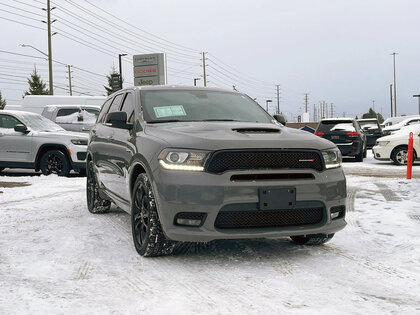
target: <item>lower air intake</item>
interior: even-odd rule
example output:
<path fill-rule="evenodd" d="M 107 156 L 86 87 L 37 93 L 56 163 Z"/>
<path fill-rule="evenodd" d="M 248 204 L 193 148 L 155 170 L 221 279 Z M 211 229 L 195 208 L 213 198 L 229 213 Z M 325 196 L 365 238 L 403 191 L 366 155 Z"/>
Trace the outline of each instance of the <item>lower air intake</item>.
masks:
<path fill-rule="evenodd" d="M 279 210 L 272 210 L 268 211 L 266 210 L 244 211 L 220 211 L 215 222 L 215 227 L 219 229 L 234 229 L 257 228 L 270 228 L 290 226 L 311 225 L 316 224 L 321 222 L 323 218 L 323 207 L 317 207 L 315 208 Z"/>

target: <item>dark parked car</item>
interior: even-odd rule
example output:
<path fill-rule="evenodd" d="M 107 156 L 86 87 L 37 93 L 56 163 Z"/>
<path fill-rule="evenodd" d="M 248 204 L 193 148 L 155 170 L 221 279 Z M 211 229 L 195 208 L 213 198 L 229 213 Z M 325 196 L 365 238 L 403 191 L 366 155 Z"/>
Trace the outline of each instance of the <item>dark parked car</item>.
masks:
<path fill-rule="evenodd" d="M 366 142 L 366 135 L 361 129 L 359 124 L 354 118 L 331 118 L 321 120 L 316 130 L 315 135 L 322 137 L 336 144 L 343 156 L 354 156 L 357 161 L 361 162 L 367 153 Z"/>
<path fill-rule="evenodd" d="M 366 135 L 366 146 L 369 150 L 370 149 L 374 147 L 377 139 L 383 136 L 383 132 L 377 119 L 375 118 L 370 118 L 366 119 L 361 119 L 357 120 L 360 126 Z"/>
<path fill-rule="evenodd" d="M 179 242 L 206 242 L 217 239 L 263 238 L 289 236 L 295 243 L 318 245 L 326 242 L 345 226 L 346 181 L 341 165 L 341 153 L 334 144 L 307 132 L 284 127 L 276 121 L 249 97 L 241 93 L 219 89 L 165 86 L 145 86 L 120 90 L 109 97 L 103 106 L 95 126 L 91 129 L 87 160 L 87 203 L 90 213 L 107 212 L 111 202 L 130 214 L 134 246 L 141 256 L 155 256 L 171 253 Z"/>

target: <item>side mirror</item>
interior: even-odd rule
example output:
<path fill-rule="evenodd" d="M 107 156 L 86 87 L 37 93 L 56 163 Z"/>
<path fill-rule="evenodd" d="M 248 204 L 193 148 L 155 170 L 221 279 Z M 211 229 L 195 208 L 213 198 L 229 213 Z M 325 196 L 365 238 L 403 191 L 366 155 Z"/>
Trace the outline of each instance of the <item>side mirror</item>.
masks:
<path fill-rule="evenodd" d="M 14 130 L 17 132 L 25 133 L 29 133 L 30 132 L 27 127 L 28 126 L 26 126 L 22 124 L 18 124 L 14 126 Z"/>
<path fill-rule="evenodd" d="M 134 126 L 131 124 L 127 124 L 127 113 L 122 111 L 118 111 L 120 112 L 114 112 L 107 114 L 106 119 L 106 124 L 116 128 L 131 130 Z"/>
<path fill-rule="evenodd" d="M 280 114 L 277 114 L 273 115 L 274 119 L 278 121 L 280 124 L 285 125 L 286 125 L 286 120 L 284 116 Z"/>

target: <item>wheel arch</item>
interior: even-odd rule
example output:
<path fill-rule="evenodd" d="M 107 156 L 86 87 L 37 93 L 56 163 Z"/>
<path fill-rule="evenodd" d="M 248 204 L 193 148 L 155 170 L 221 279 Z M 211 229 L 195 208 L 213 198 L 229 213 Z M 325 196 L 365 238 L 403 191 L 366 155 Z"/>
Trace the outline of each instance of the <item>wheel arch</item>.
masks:
<path fill-rule="evenodd" d="M 35 170 L 38 171 L 40 170 L 40 161 L 44 153 L 51 150 L 56 150 L 60 151 L 64 154 L 68 161 L 71 169 L 73 168 L 71 158 L 68 149 L 65 145 L 59 144 L 52 143 L 48 144 L 44 144 L 39 147 L 35 160 Z"/>
<path fill-rule="evenodd" d="M 403 148 L 407 148 L 408 150 L 408 144 L 402 144 L 398 145 L 394 148 L 392 149 L 391 153 L 391 157 L 393 156 L 397 149 Z M 416 150 L 414 146 L 413 147 L 413 151 L 416 157 L 419 157 L 419 155 L 418 155 Z"/>

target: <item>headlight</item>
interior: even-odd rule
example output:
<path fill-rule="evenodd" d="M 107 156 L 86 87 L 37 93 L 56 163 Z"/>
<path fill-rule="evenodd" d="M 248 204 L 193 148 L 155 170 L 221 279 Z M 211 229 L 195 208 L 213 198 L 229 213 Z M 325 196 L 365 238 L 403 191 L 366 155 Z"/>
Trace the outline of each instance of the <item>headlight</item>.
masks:
<path fill-rule="evenodd" d="M 159 159 L 159 163 L 163 168 L 171 170 L 192 171 L 204 171 L 204 166 L 205 160 L 208 152 L 202 151 L 197 151 L 170 149 L 164 149 L 160 154 L 158 158 Z"/>
<path fill-rule="evenodd" d="M 86 139 L 72 139 L 71 142 L 75 145 L 88 145 L 88 140 Z"/>
<path fill-rule="evenodd" d="M 342 157 L 341 153 L 339 149 L 332 149 L 323 151 L 322 150 L 322 154 L 324 159 L 326 169 L 338 168 L 339 167 L 342 165 Z"/>
<path fill-rule="evenodd" d="M 379 146 L 384 146 L 388 145 L 390 141 L 376 141 L 376 144 Z"/>

